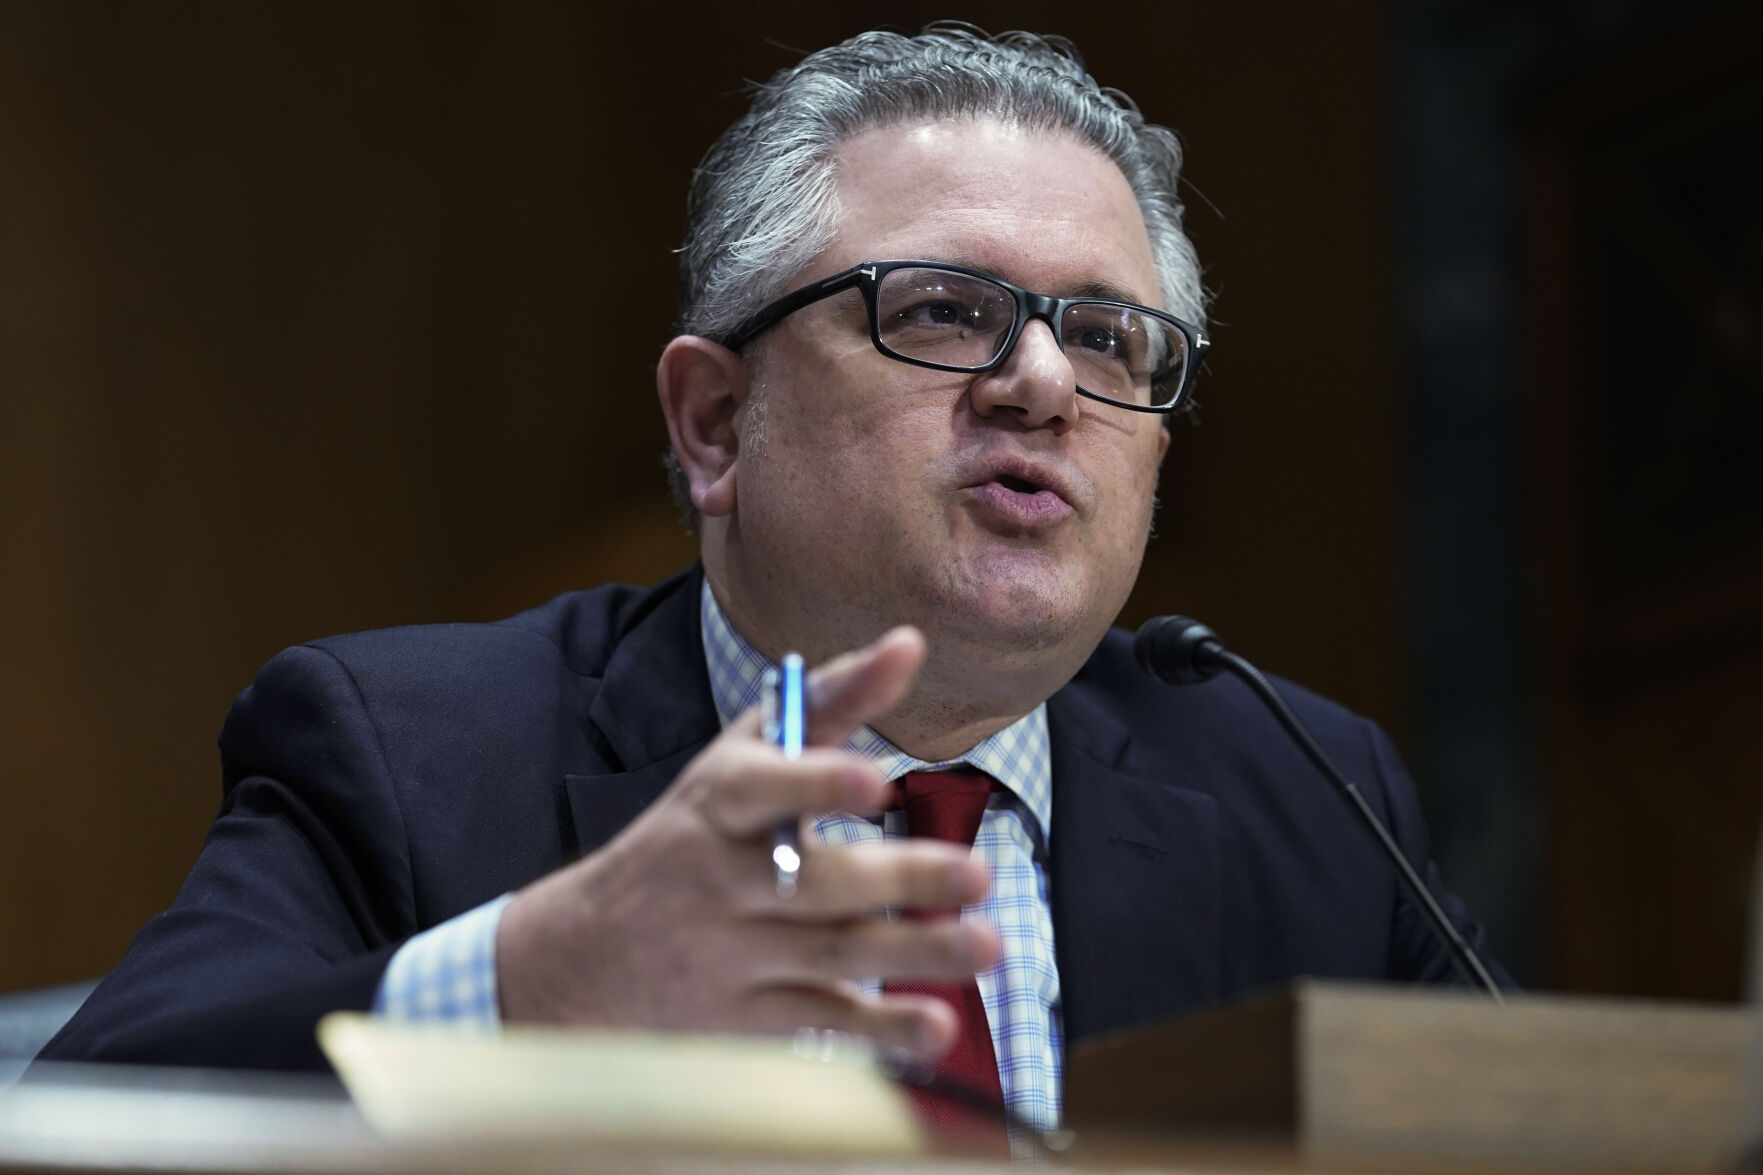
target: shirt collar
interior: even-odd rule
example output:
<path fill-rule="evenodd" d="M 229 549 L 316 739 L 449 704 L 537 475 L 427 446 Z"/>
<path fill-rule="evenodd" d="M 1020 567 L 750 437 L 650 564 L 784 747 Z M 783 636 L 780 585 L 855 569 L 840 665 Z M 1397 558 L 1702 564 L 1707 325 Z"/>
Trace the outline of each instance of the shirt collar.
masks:
<path fill-rule="evenodd" d="M 843 744 L 846 749 L 875 761 L 887 779 L 896 779 L 911 771 L 934 770 L 966 763 L 988 774 L 1015 795 L 1037 822 L 1044 836 L 1050 829 L 1050 754 L 1045 703 L 953 759 L 932 763 L 911 757 L 867 726 L 858 728 Z M 723 726 L 761 700 L 766 672 L 774 666 L 730 625 L 706 578 L 701 591 L 702 638 L 713 699 Z"/>

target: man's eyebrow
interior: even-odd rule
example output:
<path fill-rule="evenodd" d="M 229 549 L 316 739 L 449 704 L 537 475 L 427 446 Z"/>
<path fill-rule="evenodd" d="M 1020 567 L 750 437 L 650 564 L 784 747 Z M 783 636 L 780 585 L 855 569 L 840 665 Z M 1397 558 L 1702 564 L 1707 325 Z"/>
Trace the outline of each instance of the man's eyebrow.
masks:
<path fill-rule="evenodd" d="M 1087 281 L 1075 287 L 1069 297 L 1097 298 L 1143 305 L 1141 295 L 1136 291 L 1127 289 L 1107 281 Z"/>
<path fill-rule="evenodd" d="M 1093 298 L 1145 305 L 1139 292 L 1103 279 L 1095 279 L 1080 283 L 1069 288 L 1069 292 L 1059 291 L 1039 291 L 1070 298 Z M 984 273 L 995 274 L 1019 285 L 1023 283 L 976 259 L 958 255 L 941 259 L 946 263 L 958 265 Z"/>

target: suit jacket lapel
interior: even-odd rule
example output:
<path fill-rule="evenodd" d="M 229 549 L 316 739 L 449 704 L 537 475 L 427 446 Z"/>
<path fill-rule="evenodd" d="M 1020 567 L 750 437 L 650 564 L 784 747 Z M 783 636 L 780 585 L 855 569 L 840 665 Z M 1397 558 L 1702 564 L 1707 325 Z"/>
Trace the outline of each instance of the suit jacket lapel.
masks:
<path fill-rule="evenodd" d="M 1050 838 L 1050 887 L 1067 1041 L 1162 1017 L 1217 998 L 1220 980 L 1222 879 L 1216 805 L 1211 795 L 1177 786 L 1157 764 L 1135 758 L 1127 729 L 1077 683 L 1049 700 L 1053 798 Z"/>
<path fill-rule="evenodd" d="M 626 622 L 586 716 L 596 743 L 607 751 L 607 769 L 598 773 L 565 775 L 564 786 L 580 854 L 591 852 L 613 836 L 662 793 L 694 755 L 720 731 L 703 656 L 699 613 L 702 572 L 696 568 L 655 590 L 647 606 Z"/>

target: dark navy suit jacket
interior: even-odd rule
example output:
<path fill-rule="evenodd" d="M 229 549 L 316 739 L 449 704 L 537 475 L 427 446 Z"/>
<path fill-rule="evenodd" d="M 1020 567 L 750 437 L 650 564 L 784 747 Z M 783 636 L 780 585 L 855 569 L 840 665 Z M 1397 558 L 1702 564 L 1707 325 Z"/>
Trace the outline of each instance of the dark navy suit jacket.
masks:
<path fill-rule="evenodd" d="M 335 637 L 283 651 L 235 702 L 221 736 L 224 801 L 196 865 L 172 908 L 145 925 L 116 969 L 42 1056 L 275 1068 L 322 1068 L 313 1025 L 327 1010 L 368 1008 L 390 955 L 411 935 L 526 883 L 605 842 L 659 795 L 718 729 L 699 639 L 699 571 L 691 570 L 648 590 L 617 586 L 569 594 L 501 623 L 412 627 Z M 1302 975 L 1452 982 L 1450 955 L 1412 908 L 1366 832 L 1245 688 L 1227 678 L 1182 688 L 1157 684 L 1134 665 L 1129 634 L 1113 630 L 1073 681 L 1048 701 L 1053 787 L 1049 882 L 1068 1042 L 1157 1018 Z M 1426 834 L 1414 791 L 1387 740 L 1373 724 L 1292 686 L 1286 696 L 1430 879 Z M 1438 896 L 1478 949 L 1483 938 L 1454 897 Z"/>

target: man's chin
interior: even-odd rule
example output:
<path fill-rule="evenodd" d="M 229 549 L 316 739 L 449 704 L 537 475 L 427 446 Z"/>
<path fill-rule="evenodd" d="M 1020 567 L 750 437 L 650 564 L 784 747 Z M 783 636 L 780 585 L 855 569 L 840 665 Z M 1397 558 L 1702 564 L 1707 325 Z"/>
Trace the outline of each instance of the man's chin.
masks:
<path fill-rule="evenodd" d="M 1062 551 L 983 543 L 963 545 L 938 564 L 919 559 L 903 570 L 907 582 L 918 585 L 910 594 L 911 621 L 925 631 L 932 658 L 966 658 L 978 672 L 1026 672 L 1038 677 L 1039 663 L 1046 663 L 1049 672 L 1074 671 L 1090 655 L 1125 599 L 1110 577 L 1098 577 L 1089 562 Z"/>
<path fill-rule="evenodd" d="M 963 649 L 964 656 L 985 657 L 998 665 L 1017 665 L 1038 655 L 1067 654 L 1090 633 L 1098 639 L 1107 622 L 1100 624 L 1075 591 L 1063 585 L 1051 585 L 1017 579 L 979 583 L 964 597 L 944 601 L 927 620 L 926 631 L 934 646 L 937 632 Z"/>

